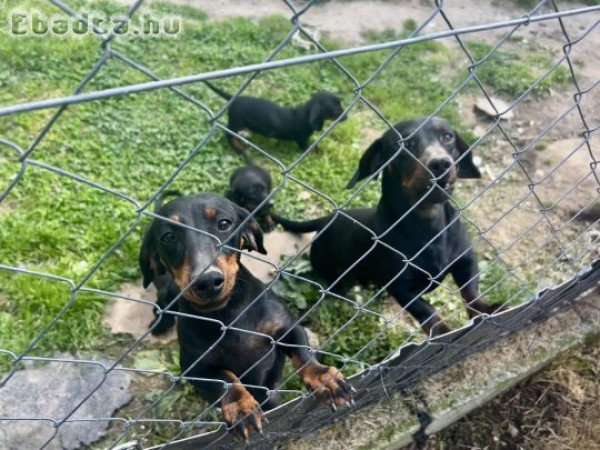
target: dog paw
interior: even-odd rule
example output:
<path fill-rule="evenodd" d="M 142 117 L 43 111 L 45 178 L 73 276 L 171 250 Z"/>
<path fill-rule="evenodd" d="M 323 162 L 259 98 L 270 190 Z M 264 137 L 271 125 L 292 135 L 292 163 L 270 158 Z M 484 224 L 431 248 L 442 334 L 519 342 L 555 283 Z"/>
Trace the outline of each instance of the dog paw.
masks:
<path fill-rule="evenodd" d="M 224 420 L 227 425 L 229 430 L 246 441 L 247 441 L 251 432 L 255 431 L 262 434 L 262 424 L 266 421 L 259 404 L 249 392 L 243 388 L 233 385 L 230 393 L 226 395 L 222 401 L 221 408 Z"/>
<path fill-rule="evenodd" d="M 470 318 L 474 318 L 482 314 L 491 314 L 504 311 L 508 309 L 508 306 L 501 302 L 489 304 L 479 298 L 477 298 L 466 303 L 467 311 Z"/>
<path fill-rule="evenodd" d="M 491 314 L 504 311 L 509 308 L 503 303 L 488 304 L 483 302 L 479 302 L 476 304 L 472 304 L 468 305 L 468 313 L 470 318 L 476 317 L 482 314 L 487 314 L 491 315 Z"/>
<path fill-rule="evenodd" d="M 497 313 L 498 312 L 502 312 L 508 310 L 509 308 L 510 307 L 503 303 L 495 303 L 497 304 L 493 304 L 489 305 L 489 314 Z"/>
<path fill-rule="evenodd" d="M 301 372 L 302 379 L 306 386 L 313 392 L 315 396 L 329 405 L 335 413 L 337 407 L 350 406 L 354 404 L 352 397 L 354 389 L 337 368 L 325 366 L 317 362 L 313 362 L 303 369 Z"/>
<path fill-rule="evenodd" d="M 436 337 L 441 336 L 452 331 L 452 329 L 442 321 L 434 323 L 430 326 L 422 326 L 422 330 L 428 335 L 432 337 Z"/>

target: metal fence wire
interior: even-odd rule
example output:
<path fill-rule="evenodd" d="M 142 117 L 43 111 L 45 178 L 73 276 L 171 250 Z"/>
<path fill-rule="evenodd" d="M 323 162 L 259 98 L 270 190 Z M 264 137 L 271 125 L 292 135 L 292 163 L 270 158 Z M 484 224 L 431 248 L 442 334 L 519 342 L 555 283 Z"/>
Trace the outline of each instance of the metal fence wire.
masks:
<path fill-rule="evenodd" d="M 598 30 L 600 6 L 560 8 L 555 0 L 541 0 L 526 16 L 464 28 L 455 28 L 443 0 L 432 3 L 430 15 L 404 37 L 373 44 L 329 51 L 304 24 L 304 16 L 317 2 L 282 1 L 289 10 L 290 26 L 287 35 L 262 62 L 163 80 L 155 72 L 112 46 L 126 20 L 138 14 L 144 2 L 137 0 L 130 6 L 122 22 L 107 33 L 97 30 L 102 54 L 69 96 L 28 102 L 0 107 L 0 117 L 54 110 L 27 148 L 22 148 L 7 136 L 0 136 L 1 150 L 21 166 L 0 194 L 0 203 L 10 201 L 11 193 L 31 167 L 50 172 L 65 180 L 86 186 L 129 203 L 137 219 L 79 281 L 21 265 L 0 264 L 0 271 L 12 273 L 11 280 L 24 276 L 39 277 L 68 286 L 70 293 L 61 310 L 21 352 L 1 347 L 0 354 L 10 359 L 10 368 L 0 383 L 1 390 L 10 390 L 13 376 L 29 361 L 100 368 L 103 374 L 97 385 L 62 417 L 0 415 L 2 427 L 24 422 L 44 422 L 53 430 L 41 448 L 55 448 L 62 426 L 84 426 L 86 422 L 105 421 L 118 430 L 102 448 L 114 448 L 137 437 L 138 430 L 164 424 L 175 424 L 172 434 L 154 448 L 233 448 L 244 445 L 231 434 L 216 411 L 220 403 L 204 404 L 194 417 L 164 418 L 156 406 L 190 377 L 184 372 L 133 368 L 130 362 L 147 334 L 124 346 L 113 359 L 93 360 L 40 354 L 35 350 L 48 331 L 61 321 L 77 320 L 70 312 L 81 294 L 95 294 L 114 300 L 156 306 L 145 300 L 89 287 L 87 283 L 133 234 L 151 219 L 164 220 L 153 211 L 153 203 L 212 141 L 228 133 L 242 141 L 251 155 L 265 160 L 278 170 L 279 181 L 268 198 L 277 204 L 277 194 L 288 185 L 297 185 L 330 206 L 312 215 L 318 217 L 334 211 L 336 218 L 369 187 L 380 188 L 376 173 L 349 193 L 346 202 L 338 203 L 293 172 L 309 158 L 322 157 L 314 151 L 340 123 L 339 118 L 326 125 L 310 146 L 289 165 L 251 139 L 227 128 L 225 117 L 230 103 L 249 88 L 260 73 L 319 62 L 334 65 L 353 87 L 350 100 L 344 103 L 346 115 L 365 109 L 387 127 L 406 117 L 387 117 L 365 91 L 406 48 L 419 43 L 451 39 L 467 59 L 462 78 L 450 95 L 429 113 L 431 119 L 474 84 L 494 113 L 469 150 L 480 157 L 484 179 L 476 185 L 462 184 L 459 197 L 450 200 L 471 232 L 471 246 L 487 256 L 479 268 L 480 277 L 499 268 L 501 275 L 494 285 L 510 282 L 513 288 L 502 300 L 509 309 L 492 315 L 483 314 L 440 337 L 430 338 L 423 335 L 400 307 L 387 314 L 373 309 L 387 286 L 379 286 L 365 298 L 355 298 L 356 290 L 340 296 L 327 285 L 292 269 L 310 246 L 306 245 L 297 255 L 273 266 L 275 275 L 267 290 L 285 278 L 305 283 L 319 293 L 317 301 L 298 315 L 302 324 L 325 303 L 335 301 L 355 308 L 349 320 L 330 336 L 323 336 L 315 355 L 333 360 L 341 371 L 355 373 L 349 378 L 357 392 L 352 410 L 358 410 L 395 392 L 402 391 L 481 349 L 561 310 L 600 280 L 598 218 L 581 220 L 600 197 L 600 175 L 598 171 L 598 149 L 593 150 L 592 139 L 598 131 L 597 117 L 586 117 L 585 103 L 597 100 L 599 80 L 582 86 L 571 52 Z M 142 201 L 112 187 L 37 159 L 36 150 L 70 106 L 156 90 L 168 90 L 186 101 L 211 127 L 168 178 L 156 181 L 161 185 L 151 197 Z M 490 89 L 479 75 L 489 61 L 524 28 L 535 23 L 557 23 L 563 40 L 562 55 L 506 107 L 498 107 Z M 307 391 L 285 387 L 298 374 L 284 375 L 279 390 L 293 399 L 269 413 L 263 436 L 252 435 L 251 447 L 269 449 L 313 431 L 352 412 L 343 408 L 334 413 Z M 78 412 L 116 371 L 158 376 L 168 385 L 136 416 L 82 417 Z M 568 84 L 552 95 L 563 98 L 565 106 L 531 136 L 517 138 L 505 116 L 516 110 L 558 69 L 568 68 Z M 383 331 L 351 355 L 327 346 L 339 332 L 351 333 L 360 316 L 377 316 L 383 329 L 396 328 L 405 332 L 403 342 L 380 363 L 365 362 L 364 355 L 384 335 Z M 571 136 L 576 136 L 555 165 L 540 175 L 528 162 L 528 156 L 553 139 L 552 130 L 577 116 Z M 228 79 L 242 74 L 246 77 L 233 98 L 215 113 L 191 87 L 204 81 Z M 152 81 L 86 92 L 86 87 L 115 59 Z M 384 50 L 390 53 L 364 82 L 345 63 L 345 57 Z M 577 176 L 550 196 L 548 186 L 554 184 L 553 177 L 577 155 L 584 156 Z M 492 30 L 502 33 L 482 58 L 473 53 L 464 39 Z M 280 57 L 297 36 L 312 44 L 314 51 L 288 58 Z M 450 298 L 460 299 L 460 287 L 435 280 L 437 274 L 427 274 L 432 284 Z M 569 32 L 564 20 L 575 15 L 594 18 L 588 28 Z M 54 7 L 80 21 L 87 22 L 83 14 L 62 0 L 48 0 Z M 501 147 L 504 153 L 493 170 L 485 162 L 490 144 Z M 459 314 L 450 301 L 435 304 L 444 318 L 450 320 Z M 484 202 L 495 204 L 494 215 L 479 218 L 472 213 Z M 503 183 L 510 178 L 522 181 L 518 193 L 503 195 Z M 515 224 L 508 243 L 498 241 L 494 233 L 501 232 L 507 223 Z M 427 34 L 428 24 L 441 19 L 448 29 Z M 398 156 L 406 150 L 407 136 L 398 136 Z M 392 248 L 411 267 L 422 271 L 414 261 Z M 371 231 L 374 244 L 385 245 L 381 235 Z M 224 334 L 236 325 L 220 323 Z M 567 214 L 564 207 L 573 203 L 577 210 Z M 264 258 L 251 253 L 247 256 L 266 263 Z M 164 309 L 161 314 L 183 314 Z M 573 196 L 585 200 L 574 204 Z M 244 329 L 249 335 L 261 333 Z"/>

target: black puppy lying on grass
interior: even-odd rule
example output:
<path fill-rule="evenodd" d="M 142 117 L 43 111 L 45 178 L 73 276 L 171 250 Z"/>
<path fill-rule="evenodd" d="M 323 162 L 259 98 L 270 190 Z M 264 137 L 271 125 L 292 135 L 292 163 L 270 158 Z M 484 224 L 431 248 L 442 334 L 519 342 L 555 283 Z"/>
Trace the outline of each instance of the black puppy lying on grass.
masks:
<path fill-rule="evenodd" d="M 480 178 L 481 174 L 473 162 L 469 147 L 450 125 L 440 118 L 433 118 L 425 123 L 423 119 L 401 122 L 374 141 L 362 157 L 358 169 L 347 186 L 352 187 L 359 181 L 382 169 L 382 194 L 377 208 L 348 209 L 334 219 L 334 214 L 305 222 L 297 222 L 274 216 L 274 220 L 293 232 L 323 231 L 311 246 L 310 258 L 313 269 L 329 283 L 333 291 L 342 294 L 355 282 L 386 287 L 390 294 L 419 321 L 424 332 L 435 336 L 450 331 L 434 307 L 423 298 L 423 294 L 433 291 L 449 272 L 458 286 L 471 316 L 496 311 L 496 307 L 488 305 L 480 299 L 478 265 L 465 229 L 459 219 L 459 214 L 449 201 L 456 178 Z M 406 139 L 405 148 L 390 162 L 400 148 L 399 134 Z"/>
<path fill-rule="evenodd" d="M 261 167 L 250 164 L 237 168 L 231 175 L 229 183 L 229 187 L 225 195 L 228 199 L 251 212 L 255 211 L 258 208 L 254 216 L 263 230 L 267 232 L 272 231 L 275 224 L 270 213 L 273 204 L 270 200 L 263 204 L 272 190 L 272 180 L 269 172 Z"/>
<path fill-rule="evenodd" d="M 228 113 L 228 128 L 236 133 L 245 129 L 265 136 L 282 140 L 294 140 L 303 150 L 309 147 L 309 140 L 314 131 L 322 131 L 325 120 L 346 119 L 340 99 L 333 94 L 325 92 L 319 92 L 312 95 L 310 100 L 303 105 L 295 107 L 282 107 L 268 100 L 249 96 L 240 96 L 234 99 L 229 106 Z M 241 142 L 233 136 L 228 135 L 229 143 L 249 162 L 248 157 Z M 207 86 L 225 100 L 230 100 L 233 96 L 209 82 L 205 82 Z"/>
<path fill-rule="evenodd" d="M 277 398 L 266 393 L 276 388 L 281 378 L 285 355 L 290 358 L 302 381 L 319 398 L 334 407 L 348 405 L 352 402 L 351 387 L 337 368 L 321 365 L 310 353 L 306 333 L 279 298 L 240 263 L 240 250 L 245 249 L 266 254 L 263 244 L 263 235 L 257 222 L 243 209 L 221 196 L 205 193 L 176 199 L 161 207 L 157 213 L 168 220 L 154 219 L 145 234 L 140 252 L 140 266 L 145 287 L 165 275 L 170 276 L 181 295 L 178 302 L 179 313 L 177 330 L 180 349 L 180 367 L 202 396 L 211 403 L 220 401 L 224 420 L 231 429 L 246 439 L 252 429 L 260 432 L 264 418 L 260 405 L 268 409 L 277 405 Z"/>

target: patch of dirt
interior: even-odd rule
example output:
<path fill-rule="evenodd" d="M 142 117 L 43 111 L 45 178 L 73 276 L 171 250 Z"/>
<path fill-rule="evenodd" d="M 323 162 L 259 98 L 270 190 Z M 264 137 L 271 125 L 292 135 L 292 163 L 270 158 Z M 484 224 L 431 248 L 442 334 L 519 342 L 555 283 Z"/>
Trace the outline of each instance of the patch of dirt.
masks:
<path fill-rule="evenodd" d="M 554 141 L 536 152 L 531 153 L 535 158 L 535 164 L 536 169 L 533 173 L 534 180 L 537 184 L 536 192 L 542 202 L 550 208 L 560 208 L 572 217 L 581 212 L 584 218 L 594 221 L 600 218 L 600 202 L 596 177 L 600 177 L 600 171 L 594 169 L 592 156 L 600 150 L 596 141 L 590 141 L 589 145 L 581 138 Z"/>
<path fill-rule="evenodd" d="M 490 450 L 511 449 L 553 450 L 566 449 L 600 449 L 600 365 L 600 346 L 597 340 L 577 352 L 566 355 L 546 370 L 521 383 L 493 400 L 484 407 L 473 412 L 443 431 L 434 436 L 426 449 L 437 450 L 455 448 L 485 448 Z"/>
<path fill-rule="evenodd" d="M 14 208 L 12 203 L 5 199 L 1 204 L 0 202 L 0 216 L 8 215 L 12 212 Z"/>
<path fill-rule="evenodd" d="M 482 158 L 481 168 L 484 177 L 480 180 L 467 180 L 459 184 L 459 195 L 466 196 L 461 203 L 467 206 L 465 214 L 471 220 L 476 232 L 481 232 L 480 248 L 488 259 L 500 258 L 524 275 L 543 276 L 542 283 L 563 281 L 575 271 L 587 266 L 597 255 L 598 225 L 600 196 L 596 179 L 590 166 L 600 149 L 597 140 L 590 139 L 589 144 L 581 137 L 569 132 L 562 135 L 556 129 L 557 136 L 533 142 L 534 135 L 526 136 L 531 130 L 521 119 L 519 110 L 515 120 L 502 123 L 502 130 L 468 108 L 476 102 L 475 95 L 462 98 L 462 115 L 478 136 L 484 136 L 475 150 L 476 155 Z M 512 143 L 506 138 L 508 132 Z"/>
<path fill-rule="evenodd" d="M 241 262 L 258 278 L 266 284 L 272 280 L 283 257 L 288 256 L 293 256 L 299 254 L 304 248 L 308 247 L 315 233 L 309 233 L 300 235 L 278 230 L 274 230 L 264 236 L 264 245 L 268 252 L 267 256 L 249 252 L 242 252 Z"/>
<path fill-rule="evenodd" d="M 116 298 L 110 301 L 106 309 L 104 318 L 102 322 L 104 326 L 108 327 L 113 334 L 128 334 L 136 339 L 140 339 L 147 333 L 149 326 L 154 319 L 153 308 L 148 302 L 155 303 L 156 299 L 156 290 L 152 284 L 147 290 L 142 287 L 142 280 L 137 283 L 124 283 L 117 294 L 125 298 Z M 153 344 L 166 344 L 177 340 L 175 328 L 162 336 L 158 337 L 148 334 L 144 339 Z M 128 299 L 144 300 L 144 302 L 129 300 Z"/>

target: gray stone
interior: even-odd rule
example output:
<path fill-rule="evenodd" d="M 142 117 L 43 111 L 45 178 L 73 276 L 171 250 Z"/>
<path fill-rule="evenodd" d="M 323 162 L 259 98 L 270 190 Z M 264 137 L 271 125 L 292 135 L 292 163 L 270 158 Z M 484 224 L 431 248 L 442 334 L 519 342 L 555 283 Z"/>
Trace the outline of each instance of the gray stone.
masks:
<path fill-rule="evenodd" d="M 128 403 L 132 397 L 128 390 L 131 380 L 131 374 L 121 371 L 113 371 L 105 375 L 103 369 L 99 364 L 82 362 L 67 362 L 76 358 L 68 354 L 60 354 L 55 357 L 64 361 L 53 362 L 37 367 L 31 364 L 25 369 L 16 372 L 0 390 L 0 411 L 2 416 L 17 419 L 13 421 L 3 421 L 0 431 L 0 448 L 14 450 L 41 448 L 48 440 L 52 441 L 44 448 L 52 450 L 74 450 L 96 441 L 105 435 L 110 422 L 102 419 L 110 418 L 115 410 Z M 82 401 L 83 403 L 69 419 L 92 419 L 83 421 L 67 422 L 55 429 L 53 424 L 66 418 Z"/>
<path fill-rule="evenodd" d="M 509 106 L 507 103 L 499 99 L 492 97 L 490 98 L 494 105 L 496 109 L 500 115 L 500 120 L 508 120 L 514 117 L 512 110 L 507 110 Z M 486 97 L 482 97 L 477 100 L 475 104 L 475 108 L 485 114 L 485 115 L 493 118 L 497 115 L 496 111 L 492 107 L 490 103 Z"/>

